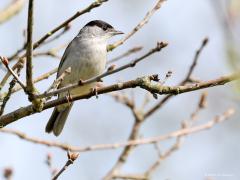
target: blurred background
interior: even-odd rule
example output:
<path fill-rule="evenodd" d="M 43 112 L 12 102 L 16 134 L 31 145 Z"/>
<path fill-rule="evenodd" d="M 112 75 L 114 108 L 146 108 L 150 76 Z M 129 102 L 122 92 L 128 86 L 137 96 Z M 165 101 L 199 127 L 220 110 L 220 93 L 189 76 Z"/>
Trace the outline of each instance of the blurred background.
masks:
<path fill-rule="evenodd" d="M 184 78 L 192 62 L 195 52 L 200 46 L 203 39 L 209 37 L 209 43 L 202 53 L 194 75 L 197 79 L 206 80 L 213 79 L 236 70 L 239 66 L 240 28 L 240 0 L 234 0 L 219 1 L 211 0 L 194 1 L 190 0 L 182 1 L 170 0 L 165 2 L 163 6 L 151 19 L 148 24 L 121 46 L 109 53 L 109 59 L 117 56 L 134 46 L 143 46 L 144 50 L 122 60 L 117 64 L 124 64 L 146 52 L 151 48 L 155 47 L 157 41 L 164 41 L 170 43 L 167 48 L 138 64 L 135 68 L 126 70 L 104 79 L 104 84 L 110 84 L 116 81 L 134 79 L 141 75 L 159 74 L 162 80 L 170 69 L 174 73 L 166 84 L 175 85 Z M 171 156 L 164 161 L 153 175 L 152 179 L 156 180 L 160 179 L 197 180 L 207 179 L 209 174 L 215 174 L 211 179 L 224 180 L 235 180 L 240 179 L 240 145 L 239 141 L 240 133 L 238 89 L 233 84 L 208 89 L 208 107 L 199 116 L 199 124 L 212 119 L 215 115 L 223 113 L 228 107 L 235 107 L 237 112 L 231 120 L 218 125 L 210 130 L 191 135 L 187 137 L 182 147 Z M 75 102 L 63 132 L 57 139 L 51 134 L 45 134 L 45 126 L 51 114 L 52 109 L 22 119 L 8 126 L 26 133 L 30 136 L 57 141 L 78 146 L 83 146 L 92 144 L 121 142 L 127 139 L 131 130 L 134 120 L 130 110 L 107 95 L 101 95 L 98 99 L 94 98 Z M 62 150 L 29 143 L 14 136 L 0 133 L 0 170 L 10 166 L 14 172 L 13 179 L 50 179 L 51 175 L 45 162 L 47 154 L 51 152 L 54 167 L 61 168 L 66 160 L 66 153 Z M 125 33 L 129 32 L 145 15 L 147 11 L 155 5 L 156 0 L 111 0 L 99 8 L 95 9 L 72 22 L 70 30 L 60 38 L 35 51 L 43 51 L 70 42 L 84 25 L 91 20 L 102 19 Z M 168 133 L 180 128 L 181 121 L 187 119 L 197 106 L 200 95 L 203 91 L 199 91 L 175 96 L 161 109 L 150 118 L 141 128 L 141 137 L 150 137 Z M 87 0 L 82 1 L 78 0 L 43 0 L 35 2 L 34 40 L 38 40 L 42 36 L 79 10 L 84 8 L 93 1 Z M 90 180 L 101 179 L 115 163 L 122 149 L 82 153 L 75 163 L 58 179 L 83 179 Z M 24 40 L 23 32 L 27 25 L 27 4 L 25 4 L 24 9 L 15 17 L 0 26 L 0 55 L 9 56 L 22 47 Z M 157 157 L 156 151 L 152 145 L 136 147 L 122 170 L 123 173 L 141 173 L 151 165 Z M 58 66 L 59 60 L 45 56 L 34 59 L 34 78 Z M 22 91 L 13 95 L 6 108 L 5 113 L 30 104 Z M 42 92 L 53 82 L 56 76 L 52 77 L 37 84 L 37 88 Z M 146 92 L 135 88 L 134 92 L 138 105 L 140 106 Z M 160 142 L 161 149 L 167 148 L 173 141 Z M 10 0 L 1 0 L 0 7 L 1 9 L 11 2 Z M 5 71 L 0 69 L 0 78 L 4 75 Z M 152 97 L 150 105 L 157 101 Z M 122 38 L 116 37 L 110 43 Z M 61 57 L 63 51 L 58 53 Z M 22 80 L 25 74 L 21 74 Z M 133 93 L 129 90 L 125 93 Z"/>

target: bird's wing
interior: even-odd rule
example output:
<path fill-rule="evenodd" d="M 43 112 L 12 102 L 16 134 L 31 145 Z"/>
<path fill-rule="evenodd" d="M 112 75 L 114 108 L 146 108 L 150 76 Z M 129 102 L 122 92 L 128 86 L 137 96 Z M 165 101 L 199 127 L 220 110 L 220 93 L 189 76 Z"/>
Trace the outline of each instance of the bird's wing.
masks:
<path fill-rule="evenodd" d="M 60 69 L 65 61 L 67 56 L 68 56 L 69 53 L 71 48 L 70 49 L 71 45 L 75 39 L 75 37 L 68 45 L 64 52 L 64 53 L 62 57 L 58 68 L 57 77 L 58 78 L 60 74 L 59 75 Z"/>

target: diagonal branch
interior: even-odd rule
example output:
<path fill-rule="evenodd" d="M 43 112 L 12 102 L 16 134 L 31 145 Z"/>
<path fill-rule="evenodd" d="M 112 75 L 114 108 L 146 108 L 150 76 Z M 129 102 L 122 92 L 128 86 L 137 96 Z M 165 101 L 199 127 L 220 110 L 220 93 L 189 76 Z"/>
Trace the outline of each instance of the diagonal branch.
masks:
<path fill-rule="evenodd" d="M 150 76 L 146 76 L 125 82 L 119 83 L 104 87 L 100 87 L 97 91 L 98 95 L 107 93 L 121 90 L 126 89 L 139 87 L 148 91 L 152 93 L 161 95 L 164 94 L 171 94 L 175 95 L 179 94 L 198 90 L 203 89 L 210 87 L 216 86 L 223 85 L 232 81 L 239 79 L 240 73 L 236 73 L 227 76 L 223 76 L 219 78 L 204 82 L 197 83 L 193 84 L 189 84 L 184 86 L 163 86 L 159 83 L 155 82 L 151 82 L 158 80 L 156 75 Z M 34 107 L 34 105 L 28 105 L 30 106 L 23 107 L 0 117 L 0 127 L 3 127 L 21 118 L 34 114 L 38 112 Z M 45 110 L 56 106 L 62 104 L 82 99 L 86 99 L 91 97 L 96 96 L 96 92 L 90 91 L 89 93 L 82 95 L 74 95 L 70 97 L 68 96 L 64 97 L 54 100 L 46 102 L 43 106 L 41 110 Z"/>
<path fill-rule="evenodd" d="M 135 47 L 134 47 L 130 49 L 124 53 L 108 61 L 107 64 L 115 63 L 117 61 L 130 55 L 137 52 L 141 51 L 143 47 L 141 46 L 137 46 Z"/>
<path fill-rule="evenodd" d="M 10 74 L 11 75 L 15 78 L 18 83 L 22 88 L 22 90 L 23 88 L 25 92 L 26 91 L 26 87 L 23 82 L 22 82 L 18 76 L 11 68 L 10 66 L 9 68 L 9 63 L 7 58 L 5 57 L 0 56 L 1 61 L 5 66 L 8 70 L 8 71 Z M 0 90 L 1 90 L 2 86 L 1 84 L 0 86 Z"/>
<path fill-rule="evenodd" d="M 0 24 L 1 24 L 7 21 L 11 18 L 19 13 L 23 8 L 26 1 L 27 0 L 12 0 L 11 4 L 4 9 L 0 11 Z"/>
<path fill-rule="evenodd" d="M 185 78 L 180 84 L 184 85 L 186 83 L 190 80 L 191 76 L 192 75 L 195 68 L 197 64 L 197 62 L 201 53 L 208 43 L 209 39 L 208 41 L 208 38 L 204 38 L 204 40 L 203 40 L 201 45 L 200 48 L 196 51 L 193 62 L 190 67 L 188 72 Z"/>

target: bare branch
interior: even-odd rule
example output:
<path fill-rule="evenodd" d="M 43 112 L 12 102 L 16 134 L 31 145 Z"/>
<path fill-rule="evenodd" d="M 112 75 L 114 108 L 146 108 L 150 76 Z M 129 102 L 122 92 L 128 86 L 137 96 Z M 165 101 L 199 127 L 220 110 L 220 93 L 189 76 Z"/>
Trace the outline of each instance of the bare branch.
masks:
<path fill-rule="evenodd" d="M 141 51 L 143 47 L 141 46 L 137 46 L 135 47 L 134 47 L 130 49 L 126 52 L 108 61 L 107 64 L 110 64 L 115 62 L 132 54 L 137 52 Z"/>
<path fill-rule="evenodd" d="M 154 137 L 146 138 L 141 138 L 134 140 L 119 143 L 107 144 L 100 144 L 83 147 L 79 147 L 73 146 L 68 145 L 55 142 L 47 141 L 29 137 L 24 134 L 19 132 L 15 130 L 11 130 L 6 128 L 0 129 L 0 132 L 2 132 L 16 135 L 28 141 L 35 143 L 58 148 L 65 150 L 69 150 L 73 152 L 75 151 L 80 152 L 84 152 L 102 150 L 111 149 L 115 149 L 128 146 L 135 146 L 140 145 L 153 144 L 162 141 L 174 138 L 181 136 L 188 135 L 209 129 L 215 126 L 216 124 L 221 123 L 225 121 L 231 117 L 235 112 L 235 110 L 231 108 L 219 116 L 217 116 L 212 120 L 206 123 L 192 127 L 178 130 L 164 135 Z"/>
<path fill-rule="evenodd" d="M 72 164 L 73 164 L 76 159 L 78 158 L 79 154 L 77 153 L 72 153 L 68 151 L 67 155 L 68 159 L 66 163 L 63 167 L 52 179 L 53 180 L 57 180 L 60 175 Z"/>
<path fill-rule="evenodd" d="M 116 42 L 115 43 L 108 46 L 108 50 L 111 51 L 117 47 L 121 45 L 132 36 L 146 24 L 147 24 L 150 19 L 155 12 L 161 8 L 162 4 L 165 0 L 158 0 L 155 6 L 149 11 L 147 13 L 143 19 L 139 22 L 135 28 L 122 39 Z"/>
<path fill-rule="evenodd" d="M 48 40 L 44 42 L 43 43 L 43 44 L 47 44 L 59 38 L 67 32 L 69 31 L 71 26 L 70 23 L 66 25 L 60 33 Z"/>
<path fill-rule="evenodd" d="M 1 57 L 0 55 L 0 58 L 2 62 L 8 70 L 9 73 L 13 75 L 12 76 L 16 79 L 19 84 L 24 90 L 25 91 L 26 91 L 26 87 L 23 82 L 22 82 L 18 76 L 9 66 L 8 59 L 5 57 Z M 2 83 L 1 86 L 2 88 Z"/>
<path fill-rule="evenodd" d="M 66 75 L 70 74 L 71 72 L 71 67 L 67 68 L 53 83 L 48 89 L 45 93 L 51 92 L 50 91 L 58 88 L 61 82 L 62 82 Z"/>
<path fill-rule="evenodd" d="M 11 94 L 12 96 L 12 91 L 17 81 L 14 79 L 10 82 L 10 85 L 8 91 L 6 95 L 3 99 L 3 101 L 0 107 L 0 116 L 3 114 L 5 107 L 7 103 L 10 98 Z"/>
<path fill-rule="evenodd" d="M 193 62 L 190 67 L 186 77 L 181 83 L 182 84 L 184 84 L 188 82 L 191 77 L 192 74 L 197 64 L 197 62 L 201 53 L 206 46 L 209 40 L 207 39 L 209 38 L 205 38 L 202 42 L 202 43 L 199 49 L 196 51 L 195 56 Z"/>
<path fill-rule="evenodd" d="M 23 66 L 21 65 L 25 63 L 25 58 L 20 58 L 18 62 L 12 67 L 13 68 L 8 67 L 13 71 L 18 68 L 21 69 L 22 69 Z M 8 79 L 11 75 L 12 74 L 11 71 L 8 71 L 4 77 L 3 78 L 0 84 L 0 88 L 2 88 L 6 83 Z M 6 57 L 5 59 L 7 59 Z"/>
<path fill-rule="evenodd" d="M 219 78 L 204 82 L 192 84 L 188 84 L 184 86 L 163 86 L 160 84 L 152 81 L 158 80 L 156 75 L 151 76 L 147 76 L 124 82 L 111 85 L 112 86 L 102 87 L 98 88 L 98 95 L 125 89 L 140 87 L 152 93 L 161 95 L 164 94 L 173 94 L 175 95 L 188 92 L 215 86 L 223 85 L 232 81 L 239 79 L 239 73 L 235 73 L 237 74 L 232 74 L 227 76 L 223 76 Z M 23 107 L 19 109 L 0 117 L 0 127 L 3 127 L 21 118 L 37 113 L 37 112 L 33 105 L 28 105 L 30 106 Z M 54 107 L 61 104 L 67 103 L 81 99 L 86 99 L 96 95 L 96 92 L 90 91 L 89 93 L 82 95 L 74 95 L 70 97 L 69 96 L 50 101 L 46 102 L 43 106 L 41 110 L 45 110 L 49 108 Z"/>
<path fill-rule="evenodd" d="M 39 82 L 45 79 L 48 79 L 49 77 L 57 72 L 57 68 L 54 69 L 48 72 L 43 74 L 37 78 L 32 81 L 35 83 Z M 14 93 L 22 89 L 21 86 L 18 86 L 14 88 L 12 93 Z"/>
<path fill-rule="evenodd" d="M 29 99 L 32 100 L 33 100 L 33 96 L 35 93 L 33 81 L 32 72 L 33 68 L 32 64 L 32 60 L 33 52 L 32 54 L 33 48 L 32 38 L 33 30 L 33 25 L 34 17 L 33 19 L 34 4 L 34 0 L 29 0 L 28 13 L 28 17 L 27 34 L 27 44 L 26 61 L 26 79 L 27 87 L 26 89 L 29 95 Z"/>
<path fill-rule="evenodd" d="M 209 40 L 207 39 L 209 38 L 204 38 L 200 47 L 196 52 L 192 63 L 186 76 L 179 84 L 180 85 L 184 85 L 188 82 L 190 82 L 191 75 L 193 74 L 195 67 L 196 69 L 197 62 L 199 59 L 199 57 L 204 48 L 207 44 Z M 172 97 L 173 97 L 172 95 L 168 95 L 166 96 L 156 104 L 148 110 L 145 114 L 145 118 L 148 118 L 149 117 L 160 108 Z"/>

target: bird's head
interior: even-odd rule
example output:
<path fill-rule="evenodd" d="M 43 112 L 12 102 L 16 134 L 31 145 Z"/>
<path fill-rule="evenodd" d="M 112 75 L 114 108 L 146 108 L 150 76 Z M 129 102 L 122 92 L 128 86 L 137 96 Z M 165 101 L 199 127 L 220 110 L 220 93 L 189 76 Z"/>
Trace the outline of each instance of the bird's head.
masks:
<path fill-rule="evenodd" d="M 99 20 L 93 20 L 95 21 L 91 21 L 88 23 L 80 30 L 79 35 L 79 36 L 83 37 L 94 38 L 103 38 L 108 39 L 116 35 L 123 34 L 123 32 L 116 30 L 109 24 L 103 21 Z"/>

